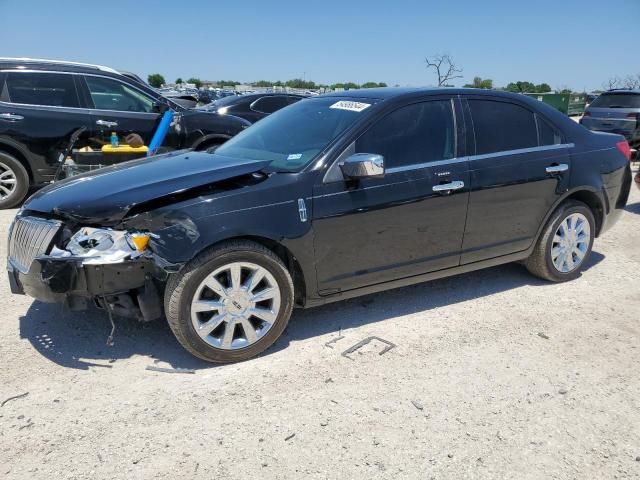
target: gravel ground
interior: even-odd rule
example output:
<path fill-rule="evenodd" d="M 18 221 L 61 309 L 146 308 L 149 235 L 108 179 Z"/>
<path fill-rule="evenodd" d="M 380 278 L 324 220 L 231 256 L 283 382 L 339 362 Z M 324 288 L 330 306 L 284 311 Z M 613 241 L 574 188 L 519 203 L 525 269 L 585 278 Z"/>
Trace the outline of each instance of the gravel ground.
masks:
<path fill-rule="evenodd" d="M 566 284 L 548 284 L 531 277 L 519 265 L 508 265 L 295 313 L 284 337 L 262 357 L 240 364 L 214 367 L 194 359 L 181 349 L 164 322 L 143 325 L 119 319 L 114 347 L 105 346 L 109 322 L 101 312 L 66 313 L 57 307 L 10 295 L 7 279 L 0 275 L 3 315 L 0 331 L 0 401 L 29 392 L 0 406 L 0 477 L 7 479 L 70 478 L 126 479 L 369 478 L 436 478 L 599 479 L 640 477 L 640 255 L 640 191 L 634 186 L 627 210 L 616 227 L 596 242 L 589 266 L 580 279 Z M 385 346 L 376 341 L 345 359 L 340 352 L 372 334 L 398 344 L 382 356 L 377 353 Z M 144 368 L 151 365 L 194 369 L 194 374 L 153 372 Z M 4 238 L 15 211 L 0 212 L 0 233 Z M 7 254 L 2 240 L 0 256 Z"/>

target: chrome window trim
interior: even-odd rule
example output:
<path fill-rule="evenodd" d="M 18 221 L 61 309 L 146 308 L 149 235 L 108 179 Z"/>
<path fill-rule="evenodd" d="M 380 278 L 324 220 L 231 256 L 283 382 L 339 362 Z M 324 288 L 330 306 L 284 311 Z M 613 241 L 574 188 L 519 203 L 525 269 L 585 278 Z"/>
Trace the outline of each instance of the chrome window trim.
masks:
<path fill-rule="evenodd" d="M 575 143 L 570 143 L 568 144 L 561 144 L 549 145 L 504 151 L 464 157 L 460 157 L 444 160 L 431 161 L 418 164 L 404 166 L 391 168 L 386 170 L 386 173 L 393 173 L 421 169 L 433 166 L 440 166 L 484 159 L 491 158 L 530 153 L 538 151 L 549 151 L 575 147 Z"/>
<path fill-rule="evenodd" d="M 491 153 L 469 156 L 469 160 L 480 160 L 488 158 L 499 157 L 521 154 L 532 153 L 538 151 L 544 151 L 564 149 L 576 147 L 574 143 L 562 143 L 560 144 L 548 145 L 518 149 L 504 151 L 500 151 Z"/>
<path fill-rule="evenodd" d="M 113 80 L 138 91 L 142 94 L 150 97 L 148 93 L 133 85 L 116 78 L 98 74 L 90 73 L 68 72 L 55 71 L 35 69 L 1 69 L 0 73 L 50 73 L 64 75 L 87 76 L 93 76 Z M 67 110 L 67 109 L 88 111 L 91 112 L 109 112 L 133 114 L 152 116 L 156 116 L 160 114 L 151 112 L 140 112 L 120 110 L 106 110 L 89 107 L 70 107 L 46 105 L 34 104 L 26 104 L 14 102 L 6 102 L 0 101 L 0 105 L 14 105 L 18 106 L 59 109 Z M 152 97 L 154 101 L 157 99 Z"/>

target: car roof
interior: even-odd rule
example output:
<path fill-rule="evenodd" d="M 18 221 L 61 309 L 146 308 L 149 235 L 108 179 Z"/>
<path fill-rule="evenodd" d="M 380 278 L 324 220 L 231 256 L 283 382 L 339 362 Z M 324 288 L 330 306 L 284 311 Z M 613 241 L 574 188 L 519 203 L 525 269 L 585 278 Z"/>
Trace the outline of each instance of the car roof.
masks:
<path fill-rule="evenodd" d="M 379 88 L 361 89 L 356 89 L 341 91 L 337 91 L 324 94 L 321 96 L 328 97 L 353 98 L 354 99 L 362 98 L 377 99 L 381 100 L 412 97 L 422 97 L 426 95 L 440 95 L 444 94 L 455 95 L 486 95 L 496 97 L 512 98 L 515 96 L 523 100 L 528 97 L 523 95 L 495 90 L 491 90 L 468 88 L 442 87 L 433 87 L 429 88 L 421 87 L 377 87 Z"/>
<path fill-rule="evenodd" d="M 600 95 L 611 94 L 640 94 L 640 90 L 638 89 L 613 89 L 601 93 Z"/>
<path fill-rule="evenodd" d="M 110 67 L 99 65 L 68 61 L 58 60 L 37 59 L 27 58 L 16 58 L 0 57 L 0 69 L 26 68 L 38 70 L 49 70 L 53 69 L 63 71 L 82 73 L 94 73 L 97 71 L 110 74 L 121 75 L 117 70 Z"/>

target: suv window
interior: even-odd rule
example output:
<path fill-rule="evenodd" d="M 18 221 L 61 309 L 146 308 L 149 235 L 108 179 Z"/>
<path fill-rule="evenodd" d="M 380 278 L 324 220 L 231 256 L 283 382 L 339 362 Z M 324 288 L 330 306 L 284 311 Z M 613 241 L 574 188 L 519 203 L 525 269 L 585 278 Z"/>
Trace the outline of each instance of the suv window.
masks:
<path fill-rule="evenodd" d="M 144 112 L 148 113 L 153 111 L 153 99 L 149 97 L 141 92 L 118 81 L 101 77 L 86 76 L 85 79 L 95 109 L 137 112 Z"/>
<path fill-rule="evenodd" d="M 593 100 L 589 107 L 606 108 L 640 108 L 640 93 L 604 93 Z"/>
<path fill-rule="evenodd" d="M 538 126 L 539 145 L 543 146 L 546 145 L 555 145 L 561 143 L 561 135 L 555 128 L 539 115 L 536 115 L 536 118 Z"/>
<path fill-rule="evenodd" d="M 476 142 L 476 155 L 534 147 L 538 146 L 537 130 L 534 116 L 532 112 L 518 105 L 499 101 L 469 99 L 468 102 L 471 110 Z"/>
<path fill-rule="evenodd" d="M 287 96 L 267 96 L 260 98 L 251 104 L 251 109 L 257 112 L 263 113 L 270 114 L 290 104 Z"/>
<path fill-rule="evenodd" d="M 77 93 L 72 75 L 66 74 L 27 72 L 9 72 L 7 75 L 5 85 L 2 89 L 3 100 L 14 103 L 44 106 L 73 107 L 80 107 Z"/>
<path fill-rule="evenodd" d="M 400 108 L 384 117 L 365 132 L 356 142 L 356 153 L 373 153 L 383 155 L 386 167 L 391 168 L 453 158 L 455 153 L 455 125 L 451 102 L 446 99 L 419 103 Z"/>

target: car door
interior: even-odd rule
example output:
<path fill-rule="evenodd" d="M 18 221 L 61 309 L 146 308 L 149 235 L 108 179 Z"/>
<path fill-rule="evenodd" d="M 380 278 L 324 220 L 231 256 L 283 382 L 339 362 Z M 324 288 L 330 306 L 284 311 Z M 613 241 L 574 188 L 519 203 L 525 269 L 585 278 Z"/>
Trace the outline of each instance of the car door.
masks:
<path fill-rule="evenodd" d="M 84 96 L 91 113 L 91 127 L 92 139 L 97 146 L 109 143 L 112 132 L 116 132 L 121 142 L 126 135 L 137 132 L 148 146 L 159 123 L 160 114 L 154 111 L 154 98 L 131 84 L 112 78 L 96 75 L 82 75 Z"/>
<path fill-rule="evenodd" d="M 329 294 L 458 265 L 468 199 L 468 169 L 466 159 L 457 157 L 456 124 L 452 98 L 441 98 L 400 107 L 374 123 L 344 152 L 327 173 L 323 182 L 314 188 L 312 212 L 318 286 L 320 294 Z M 355 183 L 340 175 L 339 163 L 352 153 L 370 153 L 383 155 L 386 169 L 385 177 L 364 179 Z"/>
<path fill-rule="evenodd" d="M 9 145 L 27 155 L 35 184 L 39 184 L 52 180 L 59 164 L 59 157 L 66 148 L 73 132 L 89 125 L 89 111 L 81 107 L 76 82 L 76 75 L 67 73 L 46 72 L 26 69 L 7 71 L 0 74 L 5 79 L 0 84 L 0 142 Z M 78 139 L 78 144 L 83 144 L 89 136 L 88 130 Z"/>
<path fill-rule="evenodd" d="M 465 101 L 465 117 L 469 125 L 470 143 L 475 146 L 475 154 L 469 158 L 470 178 L 471 189 L 461 264 L 469 263 L 525 250 L 532 244 L 542 221 L 551 207 L 567 188 L 571 161 L 567 146 L 562 143 L 560 132 L 550 121 L 527 107 L 510 99 L 482 96 L 469 96 Z"/>

